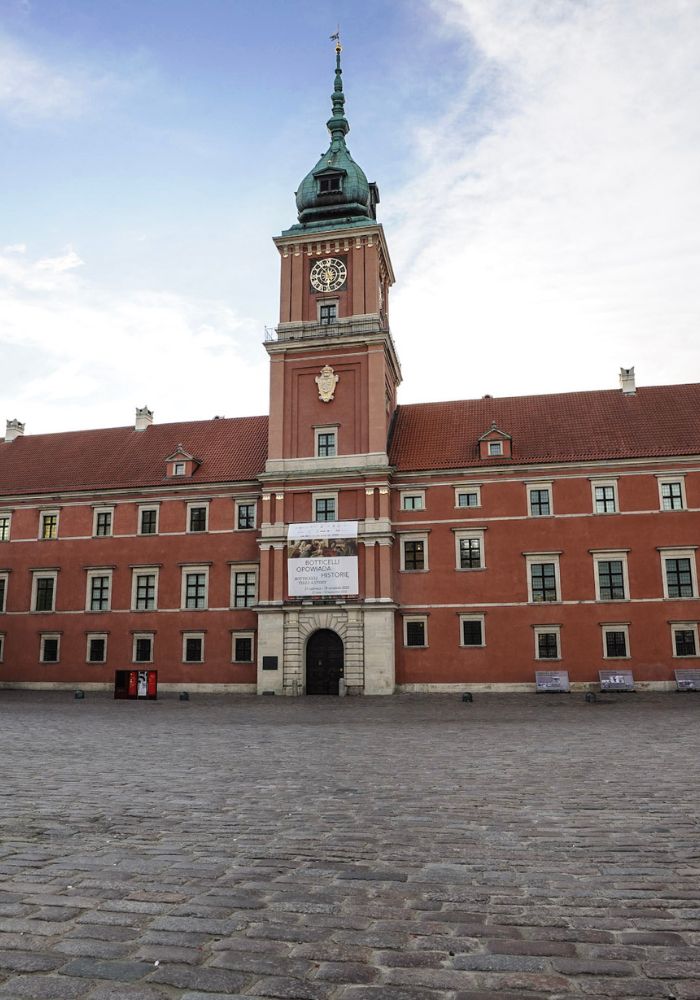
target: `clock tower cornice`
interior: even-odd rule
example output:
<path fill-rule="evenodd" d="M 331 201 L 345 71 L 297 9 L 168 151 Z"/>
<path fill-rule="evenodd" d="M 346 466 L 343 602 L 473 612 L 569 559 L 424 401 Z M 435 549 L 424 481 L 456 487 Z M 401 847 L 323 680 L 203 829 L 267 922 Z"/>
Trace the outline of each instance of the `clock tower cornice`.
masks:
<path fill-rule="evenodd" d="M 389 284 L 393 285 L 396 280 L 383 227 L 379 222 L 364 226 L 342 229 L 334 229 L 327 232 L 317 231 L 308 234 L 294 233 L 284 233 L 272 239 L 282 257 L 295 256 L 324 257 L 330 254 L 347 253 L 354 249 L 359 249 L 365 246 L 377 245 L 380 251 L 379 257 Z"/>

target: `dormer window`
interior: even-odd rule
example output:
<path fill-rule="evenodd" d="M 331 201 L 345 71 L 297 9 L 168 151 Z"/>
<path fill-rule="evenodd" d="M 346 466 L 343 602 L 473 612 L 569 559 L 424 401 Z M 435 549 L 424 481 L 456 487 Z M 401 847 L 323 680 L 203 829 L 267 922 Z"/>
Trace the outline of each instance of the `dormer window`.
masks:
<path fill-rule="evenodd" d="M 173 476 L 184 476 L 186 471 L 186 466 L 185 462 L 175 462 L 173 465 Z"/>
<path fill-rule="evenodd" d="M 201 464 L 200 460 L 185 450 L 180 443 L 174 453 L 166 457 L 166 475 L 169 477 L 189 477 L 193 476 L 197 468 Z"/>
<path fill-rule="evenodd" d="M 339 193 L 342 189 L 342 179 L 340 174 L 323 176 L 318 178 L 318 194 L 324 194 Z"/>
<path fill-rule="evenodd" d="M 507 458 L 512 458 L 512 440 L 510 435 L 499 427 L 494 421 L 490 427 L 479 439 L 479 455 L 481 459 L 496 458 L 502 457 Z"/>
<path fill-rule="evenodd" d="M 498 456 L 502 455 L 503 451 L 503 446 L 501 441 L 490 441 L 488 444 L 488 450 L 489 456 Z"/>

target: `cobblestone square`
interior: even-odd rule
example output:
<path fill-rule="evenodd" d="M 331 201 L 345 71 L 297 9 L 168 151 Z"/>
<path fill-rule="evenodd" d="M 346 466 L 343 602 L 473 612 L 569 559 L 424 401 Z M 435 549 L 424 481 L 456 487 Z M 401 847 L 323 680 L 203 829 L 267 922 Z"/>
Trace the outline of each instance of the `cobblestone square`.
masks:
<path fill-rule="evenodd" d="M 75 701 L 70 692 L 2 691 L 0 811 L 0 998 L 216 1000 L 225 997 L 298 998 L 302 1000 L 473 1000 L 527 998 L 700 998 L 700 848 L 699 805 L 700 695 L 611 695 L 592 705 L 579 696 L 478 696 L 471 705 L 449 697 L 306 699 L 165 696 L 157 702 L 115 702 L 100 693 Z"/>

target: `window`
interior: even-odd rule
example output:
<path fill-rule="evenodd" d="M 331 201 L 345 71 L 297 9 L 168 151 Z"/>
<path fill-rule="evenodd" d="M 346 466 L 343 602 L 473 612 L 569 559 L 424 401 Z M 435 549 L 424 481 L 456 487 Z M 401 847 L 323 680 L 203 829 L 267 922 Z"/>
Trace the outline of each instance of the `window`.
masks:
<path fill-rule="evenodd" d="M 139 534 L 145 535 L 150 534 L 156 534 L 158 530 L 158 507 L 139 507 Z"/>
<path fill-rule="evenodd" d="M 102 571 L 88 571 L 88 589 L 86 605 L 86 610 L 98 612 L 110 610 L 111 590 L 111 573 Z"/>
<path fill-rule="evenodd" d="M 208 598 L 208 567 L 188 567 L 183 569 L 181 604 L 183 608 L 191 610 L 195 609 L 199 610 L 207 608 Z"/>
<path fill-rule="evenodd" d="M 473 507 L 478 507 L 481 505 L 480 490 L 480 486 L 455 487 L 455 506 L 460 508 Z"/>
<path fill-rule="evenodd" d="M 627 561 L 627 553 L 612 551 L 593 554 L 594 562 L 596 597 L 597 601 L 626 600 L 629 596 L 629 591 Z"/>
<path fill-rule="evenodd" d="M 325 495 L 314 495 L 313 502 L 314 521 L 336 521 L 337 499 L 337 494 L 327 494 Z"/>
<path fill-rule="evenodd" d="M 257 568 L 240 568 L 232 570 L 232 606 L 236 608 L 245 608 L 253 606 L 256 602 L 257 582 Z"/>
<path fill-rule="evenodd" d="M 551 515 L 553 511 L 552 504 L 552 489 L 551 484 L 539 483 L 537 484 L 527 485 L 528 508 L 530 516 L 547 516 Z"/>
<path fill-rule="evenodd" d="M 691 598 L 697 595 L 697 582 L 694 549 L 688 550 L 662 550 L 664 593 L 665 598 Z"/>
<path fill-rule="evenodd" d="M 330 325 L 336 322 L 337 318 L 337 309 L 338 307 L 336 302 L 320 302 L 318 306 L 318 317 L 320 325 Z"/>
<path fill-rule="evenodd" d="M 400 495 L 402 510 L 425 510 L 425 491 L 420 491 L 402 491 Z"/>
<path fill-rule="evenodd" d="M 543 555 L 526 555 L 528 570 L 529 601 L 534 603 L 547 602 L 555 602 L 560 600 L 559 569 L 558 555 L 541 554 Z"/>
<path fill-rule="evenodd" d="M 6 601 L 9 576 L 5 573 L 0 575 L 0 613 L 5 612 L 6 608 Z"/>
<path fill-rule="evenodd" d="M 698 653 L 698 627 L 697 623 L 675 623 L 671 625 L 673 649 L 673 657 L 697 657 Z"/>
<path fill-rule="evenodd" d="M 182 655 L 184 663 L 201 663 L 204 659 L 204 636 L 200 633 L 183 634 L 183 651 Z"/>
<path fill-rule="evenodd" d="M 483 553 L 484 534 L 483 530 L 477 532 L 473 530 L 468 532 L 455 531 L 456 547 L 456 568 L 462 570 L 479 569 L 484 568 Z"/>
<path fill-rule="evenodd" d="M 341 191 L 341 175 L 318 177 L 318 193 L 323 194 L 336 193 Z"/>
<path fill-rule="evenodd" d="M 503 445 L 501 441 L 489 441 L 488 444 L 488 456 L 501 456 L 503 453 Z"/>
<path fill-rule="evenodd" d="M 173 476 L 184 476 L 186 472 L 186 463 L 179 461 L 173 463 Z"/>
<path fill-rule="evenodd" d="M 195 504 L 188 504 L 188 532 L 203 532 L 207 531 L 208 509 L 207 505 Z"/>
<path fill-rule="evenodd" d="M 113 508 L 105 508 L 94 510 L 93 535 L 98 537 L 103 536 L 112 536 Z"/>
<path fill-rule="evenodd" d="M 37 572 L 33 574 L 32 589 L 32 602 L 31 606 L 33 611 L 53 612 L 55 609 L 55 604 L 57 573 L 55 570 L 50 572 Z"/>
<path fill-rule="evenodd" d="M 156 569 L 139 569 L 133 571 L 132 586 L 132 610 L 152 610 L 156 609 L 157 603 L 157 589 L 158 573 Z"/>
<path fill-rule="evenodd" d="M 315 431 L 315 452 L 317 457 L 334 457 L 337 453 L 337 433 L 336 429 L 318 428 Z"/>
<path fill-rule="evenodd" d="M 603 638 L 603 654 L 604 658 L 629 658 L 629 652 L 628 625 L 609 625 L 602 628 Z"/>
<path fill-rule="evenodd" d="M 685 488 L 684 479 L 680 477 L 675 479 L 659 479 L 659 485 L 660 505 L 662 510 L 666 511 L 686 509 Z"/>
<path fill-rule="evenodd" d="M 401 571 L 424 571 L 428 569 L 427 554 L 427 537 L 423 536 L 410 536 L 401 538 Z"/>
<path fill-rule="evenodd" d="M 60 636 L 56 634 L 42 634 L 40 638 L 40 662 L 45 663 L 58 663 L 60 659 Z"/>
<path fill-rule="evenodd" d="M 538 626 L 534 628 L 535 644 L 535 658 L 539 660 L 556 659 L 560 659 L 560 630 L 559 626 Z"/>
<path fill-rule="evenodd" d="M 87 636 L 87 647 L 86 660 L 90 663 L 104 663 L 107 658 L 107 636 L 104 634 L 92 634 Z"/>
<path fill-rule="evenodd" d="M 254 529 L 256 526 L 256 502 L 236 501 L 236 529 L 241 530 Z"/>
<path fill-rule="evenodd" d="M 484 632 L 484 615 L 460 615 L 461 645 L 467 647 L 480 647 L 485 645 Z"/>
<path fill-rule="evenodd" d="M 9 541 L 10 537 L 10 533 L 11 515 L 7 514 L 0 514 L 0 542 L 5 541 Z"/>
<path fill-rule="evenodd" d="M 424 615 L 419 617 L 404 617 L 403 621 L 404 629 L 404 645 L 407 647 L 427 647 L 427 619 Z"/>
<path fill-rule="evenodd" d="M 253 633 L 233 633 L 233 643 L 232 656 L 233 662 L 245 663 L 249 663 L 253 661 Z"/>
<path fill-rule="evenodd" d="M 40 515 L 40 539 L 47 540 L 56 539 L 58 536 L 58 512 L 53 511 L 49 512 L 42 512 Z"/>
<path fill-rule="evenodd" d="M 609 482 L 592 482 L 594 509 L 594 513 L 613 513 L 618 510 L 617 493 L 617 484 L 614 480 Z"/>
<path fill-rule="evenodd" d="M 153 634 L 135 634 L 133 638 L 133 645 L 132 658 L 134 663 L 145 663 L 152 662 L 153 658 Z"/>

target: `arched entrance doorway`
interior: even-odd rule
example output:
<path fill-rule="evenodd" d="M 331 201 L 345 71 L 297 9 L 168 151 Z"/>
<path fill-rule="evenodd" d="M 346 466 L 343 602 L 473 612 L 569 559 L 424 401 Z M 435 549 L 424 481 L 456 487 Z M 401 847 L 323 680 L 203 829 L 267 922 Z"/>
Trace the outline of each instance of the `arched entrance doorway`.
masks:
<path fill-rule="evenodd" d="M 343 642 L 337 633 L 329 629 L 320 629 L 312 634 L 309 638 L 306 651 L 306 695 L 338 695 L 340 679 L 344 676 L 344 653 Z"/>

